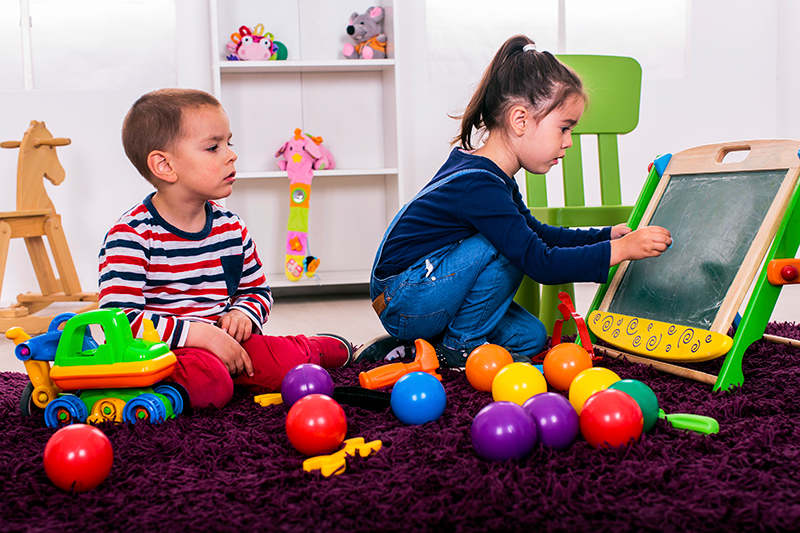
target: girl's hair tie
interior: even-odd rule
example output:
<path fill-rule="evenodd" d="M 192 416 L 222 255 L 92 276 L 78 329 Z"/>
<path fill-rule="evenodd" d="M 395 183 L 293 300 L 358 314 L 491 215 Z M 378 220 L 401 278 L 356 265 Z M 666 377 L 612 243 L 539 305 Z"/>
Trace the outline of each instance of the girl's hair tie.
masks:
<path fill-rule="evenodd" d="M 534 43 L 530 43 L 522 47 L 523 52 L 532 51 L 536 51 L 537 49 L 536 44 Z"/>

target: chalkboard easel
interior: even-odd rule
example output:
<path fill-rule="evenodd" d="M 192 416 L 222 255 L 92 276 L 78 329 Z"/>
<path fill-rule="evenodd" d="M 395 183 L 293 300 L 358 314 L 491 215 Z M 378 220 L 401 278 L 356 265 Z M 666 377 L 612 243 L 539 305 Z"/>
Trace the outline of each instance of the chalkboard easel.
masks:
<path fill-rule="evenodd" d="M 772 285 L 767 278 L 767 266 L 772 259 L 793 258 L 800 244 L 800 212 L 797 183 L 800 172 L 800 140 L 753 140 L 701 146 L 657 159 L 628 222 L 632 229 L 654 224 L 666 227 L 673 235 L 673 247 L 658 258 L 623 263 L 609 273 L 609 283 L 601 286 L 589 310 L 587 321 L 600 338 L 617 347 L 629 348 L 628 353 L 646 356 L 644 361 L 662 370 L 713 384 L 714 388 L 726 390 L 744 382 L 741 365 L 744 352 L 752 342 L 761 339 L 781 290 L 781 285 Z M 723 366 L 718 377 L 671 363 L 699 361 L 725 354 Z M 751 287 L 750 295 L 733 338 L 726 336 Z M 717 344 L 717 352 L 697 350 L 701 337 Z M 681 336 L 694 339 L 685 343 L 680 354 Z M 738 161 L 728 155 L 735 153 L 746 156 Z"/>

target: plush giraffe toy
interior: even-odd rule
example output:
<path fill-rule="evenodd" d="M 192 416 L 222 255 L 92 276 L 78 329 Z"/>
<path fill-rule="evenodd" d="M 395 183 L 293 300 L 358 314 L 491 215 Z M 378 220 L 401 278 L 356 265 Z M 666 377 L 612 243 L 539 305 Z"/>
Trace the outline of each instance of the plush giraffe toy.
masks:
<path fill-rule="evenodd" d="M 278 161 L 279 169 L 287 171 L 290 182 L 290 212 L 287 229 L 286 256 L 285 270 L 287 278 L 291 281 L 297 281 L 301 278 L 304 270 L 309 277 L 313 276 L 319 264 L 319 259 L 308 254 L 308 212 L 313 170 L 332 169 L 336 166 L 332 154 L 322 145 L 323 139 L 305 134 L 299 128 L 294 131 L 294 137 L 285 143 L 274 156 L 283 159 Z"/>

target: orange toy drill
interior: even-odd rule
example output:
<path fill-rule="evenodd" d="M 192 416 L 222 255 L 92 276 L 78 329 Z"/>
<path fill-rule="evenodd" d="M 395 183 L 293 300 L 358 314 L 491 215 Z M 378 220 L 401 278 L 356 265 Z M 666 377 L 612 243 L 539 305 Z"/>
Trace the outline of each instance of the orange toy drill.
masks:
<path fill-rule="evenodd" d="M 439 363 L 437 355 L 433 346 L 422 338 L 415 341 L 416 356 L 414 361 L 410 363 L 394 363 L 378 367 L 366 372 L 360 373 L 359 377 L 360 385 L 364 388 L 375 390 L 375 389 L 392 385 L 398 381 L 402 376 L 412 372 L 420 371 L 429 373 L 441 381 L 442 377 L 436 371 L 439 367 Z"/>

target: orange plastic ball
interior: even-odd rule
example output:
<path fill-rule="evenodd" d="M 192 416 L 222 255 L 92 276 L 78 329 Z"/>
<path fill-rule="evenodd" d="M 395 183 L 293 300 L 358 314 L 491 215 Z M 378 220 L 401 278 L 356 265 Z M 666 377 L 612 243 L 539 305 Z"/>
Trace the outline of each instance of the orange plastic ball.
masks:
<path fill-rule="evenodd" d="M 553 347 L 547 354 L 544 359 L 543 365 L 544 375 L 548 383 L 554 388 L 561 391 L 567 391 L 574 378 L 581 372 L 593 366 L 591 357 L 585 349 L 573 343 L 560 343 Z"/>
<path fill-rule="evenodd" d="M 492 389 L 492 383 L 497 373 L 504 367 L 513 362 L 511 355 L 506 349 L 498 345 L 492 344 L 484 344 L 474 349 L 466 360 L 465 369 L 467 378 L 471 385 L 477 390 L 490 392 Z"/>

